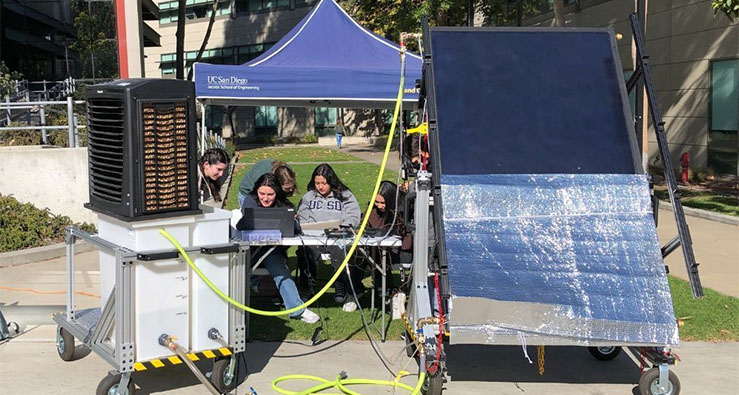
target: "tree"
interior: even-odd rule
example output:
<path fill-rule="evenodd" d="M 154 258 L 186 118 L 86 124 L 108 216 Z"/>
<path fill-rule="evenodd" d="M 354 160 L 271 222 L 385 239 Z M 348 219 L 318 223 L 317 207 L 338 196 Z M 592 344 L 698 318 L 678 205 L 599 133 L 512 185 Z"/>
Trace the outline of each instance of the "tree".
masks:
<path fill-rule="evenodd" d="M 115 78 L 118 74 L 118 67 L 115 24 L 115 15 L 112 2 L 97 2 L 90 4 L 85 0 L 77 0 L 73 2 L 74 25 L 76 37 L 70 46 L 80 54 L 81 76 L 86 77 L 107 78 Z"/>
<path fill-rule="evenodd" d="M 0 61 L 0 98 L 4 98 L 11 93 L 14 87 L 14 81 L 22 78 L 22 74 L 18 72 L 10 71 L 9 69 L 3 61 Z"/>
<path fill-rule="evenodd" d="M 563 0 L 553 0 L 553 15 L 554 13 L 553 25 L 558 27 L 562 27 L 565 25 Z"/>
<path fill-rule="evenodd" d="M 720 12 L 724 13 L 728 19 L 732 22 L 737 18 L 739 18 L 739 0 L 713 0 L 712 7 L 714 11 L 714 15 Z"/>
<path fill-rule="evenodd" d="M 398 41 L 401 32 L 421 32 L 420 20 L 423 15 L 428 16 L 430 25 L 435 26 L 462 26 L 466 24 L 469 0 L 406 0 L 402 1 L 392 0 L 345 0 L 341 4 L 353 18 L 357 20 L 360 24 L 394 42 Z M 413 50 L 417 46 L 411 42 L 407 45 Z"/>
<path fill-rule="evenodd" d="M 211 10 L 211 14 L 208 27 L 205 34 L 203 41 L 195 59 L 193 63 L 200 61 L 200 60 L 209 40 L 212 30 L 217 12 L 218 6 L 220 2 L 219 0 L 214 0 L 213 5 Z M 193 76 L 194 68 L 195 67 L 191 66 L 188 75 L 187 80 L 191 81 Z"/>
<path fill-rule="evenodd" d="M 176 36 L 176 76 L 177 79 L 185 79 L 184 70 L 184 48 L 185 26 L 185 22 L 186 0 L 178 0 L 178 13 L 177 28 L 175 36 Z"/>

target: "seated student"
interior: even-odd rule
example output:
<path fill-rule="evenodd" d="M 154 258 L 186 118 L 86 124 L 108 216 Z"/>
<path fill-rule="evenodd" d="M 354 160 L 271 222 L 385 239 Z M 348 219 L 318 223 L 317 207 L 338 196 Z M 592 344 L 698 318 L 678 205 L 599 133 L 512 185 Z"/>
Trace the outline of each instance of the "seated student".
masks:
<path fill-rule="evenodd" d="M 324 163 L 316 167 L 307 186 L 307 191 L 301 200 L 298 211 L 298 218 L 301 223 L 319 222 L 335 220 L 340 220 L 340 226 L 353 228 L 357 227 L 360 221 L 360 210 L 357 200 L 350 190 L 342 183 L 330 165 Z M 335 269 L 339 267 L 345 257 L 344 252 L 337 246 L 321 247 L 304 246 L 298 249 L 298 264 L 301 271 L 301 286 L 312 290 L 316 277 L 317 266 L 322 252 L 330 252 L 332 265 Z M 345 303 L 346 276 L 342 275 L 335 283 L 335 299 L 337 303 Z"/>
<path fill-rule="evenodd" d="M 276 247 L 264 260 L 262 264 L 269 272 L 278 288 L 287 310 L 303 304 L 294 281 L 287 266 L 287 247 Z M 275 176 L 267 172 L 257 179 L 250 193 L 244 198 L 244 208 L 254 208 L 263 207 L 267 208 L 294 207 L 282 190 Z M 319 316 L 306 308 L 290 314 L 290 318 L 299 319 L 310 324 L 319 321 Z M 256 253 L 252 257 L 252 261 L 256 262 L 263 254 Z"/>
<path fill-rule="evenodd" d="M 266 159 L 255 163 L 243 177 L 239 185 L 238 197 L 239 207 L 243 207 L 243 202 L 246 196 L 250 193 L 255 182 L 260 176 L 266 173 L 271 173 L 277 177 L 278 181 L 287 197 L 291 197 L 296 190 L 296 176 L 294 171 L 284 162 L 273 159 Z"/>
<path fill-rule="evenodd" d="M 401 237 L 401 244 L 400 248 L 391 250 L 389 254 L 392 262 L 409 261 L 412 254 L 413 239 L 412 234 L 405 226 L 402 215 L 396 208 L 396 203 L 401 201 L 405 198 L 401 193 L 399 194 L 396 184 L 390 181 L 382 181 L 375 200 L 374 206 L 369 215 L 368 224 L 370 228 L 387 230 L 389 234 Z M 379 272 L 375 272 L 375 284 L 379 284 L 378 278 Z M 375 252 L 375 256 L 380 255 Z M 392 288 L 392 285 L 387 288 Z"/>
<path fill-rule="evenodd" d="M 199 174 L 199 188 L 201 196 L 201 202 L 209 202 L 205 204 L 221 207 L 215 204 L 223 201 L 220 195 L 220 190 L 223 182 L 221 179 L 229 163 L 229 159 L 228 155 L 223 149 L 217 148 L 212 148 L 205 151 L 199 160 L 198 166 Z"/>

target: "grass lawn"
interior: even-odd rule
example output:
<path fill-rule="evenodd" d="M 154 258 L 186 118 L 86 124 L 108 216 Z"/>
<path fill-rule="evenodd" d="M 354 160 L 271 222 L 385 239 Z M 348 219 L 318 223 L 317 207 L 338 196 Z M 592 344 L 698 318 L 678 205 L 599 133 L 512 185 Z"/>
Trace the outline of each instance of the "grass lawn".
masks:
<path fill-rule="evenodd" d="M 333 163 L 329 162 L 334 170 L 342 181 L 355 195 L 362 211 L 365 212 L 380 166 L 370 163 L 362 161 L 355 163 Z M 290 200 L 297 206 L 301 198 L 305 193 L 307 185 L 314 170 L 318 163 L 316 165 L 310 164 L 290 165 L 296 171 L 298 191 Z M 228 195 L 225 208 L 229 210 L 238 208 L 238 186 L 240 181 L 248 170 L 250 166 L 237 170 L 234 174 Z M 397 172 L 386 169 L 383 178 L 395 182 L 397 181 Z M 304 162 L 299 159 L 298 162 Z"/>
<path fill-rule="evenodd" d="M 676 316 L 685 324 L 680 328 L 680 338 L 685 341 L 739 341 L 739 299 L 724 295 L 709 289 L 705 289 L 706 297 L 701 300 L 693 300 L 689 284 L 670 275 L 669 279 Z M 309 308 L 322 317 L 323 336 L 333 340 L 354 339 L 366 339 L 359 310 L 348 314 L 333 301 L 333 288 Z M 310 339 L 318 325 L 310 325 L 284 317 L 264 317 L 252 315 L 250 321 L 250 340 L 275 341 L 286 339 Z M 336 163 L 332 165 L 341 179 L 355 194 L 362 210 L 366 208 L 379 166 L 362 161 L 355 163 Z M 307 148 L 266 149 L 250 151 L 252 158 L 263 158 L 257 155 L 271 156 L 292 162 L 318 162 L 348 161 L 342 157 L 348 155 L 329 149 Z M 298 178 L 299 193 L 291 199 L 296 206 L 316 165 L 310 164 L 293 165 Z M 225 208 L 232 209 L 237 207 L 238 183 L 250 166 L 246 166 L 236 171 Z M 386 320 L 387 339 L 398 340 L 404 326 L 399 320 L 391 321 L 388 313 Z M 252 299 L 252 306 L 265 309 L 279 309 L 274 303 L 276 289 L 273 296 L 257 295 Z M 365 316 L 379 329 L 381 320 L 379 313 L 369 317 L 370 292 L 360 295 L 360 303 L 365 309 Z M 327 264 L 319 266 L 319 281 L 323 280 L 323 285 L 330 277 L 333 269 Z M 290 268 L 294 271 L 296 266 L 295 247 L 288 251 Z M 396 181 L 397 173 L 387 170 L 382 178 Z M 394 284 L 399 284 L 399 275 L 395 273 Z M 272 284 L 268 278 L 263 278 L 263 284 Z M 369 278 L 365 278 L 364 285 L 369 286 Z"/>
<path fill-rule="evenodd" d="M 360 310 L 349 313 L 343 311 L 342 306 L 335 303 L 333 287 L 317 301 L 308 308 L 320 315 L 323 321 L 319 324 L 310 325 L 297 320 L 292 320 L 285 316 L 275 317 L 269 317 L 250 315 L 249 331 L 250 341 L 279 341 L 284 339 L 301 340 L 310 339 L 317 327 L 321 326 L 323 330 L 322 339 L 341 340 L 349 339 L 360 340 L 367 340 L 363 327 Z M 279 295 L 270 277 L 263 277 L 261 286 L 275 290 L 263 294 L 252 295 L 251 305 L 267 310 L 282 309 L 275 304 L 279 302 Z M 359 294 L 360 304 L 364 310 L 365 318 L 370 322 L 374 323 L 371 333 L 375 339 L 381 338 L 378 331 L 382 324 L 380 310 L 381 306 L 379 298 L 375 298 L 375 314 L 370 313 L 371 291 L 367 291 Z M 404 327 L 400 320 L 391 321 L 391 307 L 388 304 L 385 325 L 388 340 L 399 340 Z M 315 288 L 316 293 L 324 285 L 333 273 L 331 266 L 326 263 L 318 267 L 319 286 Z M 296 267 L 295 248 L 291 248 L 288 253 L 289 257 L 288 264 L 293 271 L 294 277 Z M 400 284 L 399 277 L 396 273 L 394 284 Z M 363 283 L 368 286 L 371 284 L 368 276 Z M 347 295 L 352 291 L 348 290 Z"/>
<path fill-rule="evenodd" d="M 701 191 L 684 188 L 680 188 L 681 200 L 683 206 L 710 211 L 726 215 L 739 216 L 739 198 L 735 197 L 714 194 L 708 191 Z M 655 190 L 655 194 L 661 199 L 669 201 L 669 195 L 667 190 Z"/>
<path fill-rule="evenodd" d="M 281 160 L 285 162 L 314 162 L 318 163 L 344 161 L 360 161 L 362 160 L 352 155 L 340 152 L 330 148 L 324 148 L 312 146 L 310 147 L 270 148 L 263 148 L 245 151 L 241 151 L 241 157 L 238 163 L 254 163 L 263 159 L 272 158 Z"/>
<path fill-rule="evenodd" d="M 719 293 L 710 289 L 703 288 L 706 296 L 702 299 L 693 299 L 689 282 L 670 276 L 668 278 L 672 294 L 676 317 L 681 320 L 684 324 L 679 330 L 681 340 L 686 341 L 739 341 L 739 299 Z"/>
<path fill-rule="evenodd" d="M 306 147 L 304 148 L 283 148 L 242 151 L 241 163 L 248 163 L 270 157 L 289 162 L 315 162 L 315 164 L 305 164 L 291 165 L 296 173 L 299 190 L 290 200 L 297 206 L 304 193 L 313 171 L 319 163 L 330 163 L 339 177 L 356 196 L 361 209 L 365 212 L 380 166 L 362 161 L 354 156 L 325 148 Z M 322 317 L 323 336 L 333 340 L 350 339 L 366 339 L 359 309 L 351 313 L 344 312 L 341 306 L 334 302 L 334 291 L 331 289 L 310 308 Z M 273 341 L 285 339 L 310 339 L 317 325 L 309 325 L 297 320 L 292 320 L 286 317 L 267 317 L 250 315 L 250 340 Z M 232 184 L 228 194 L 225 208 L 230 210 L 238 207 L 238 183 L 251 166 L 247 165 L 234 173 Z M 369 310 L 371 298 L 371 292 L 360 294 L 360 304 L 365 310 L 365 317 L 378 329 L 381 325 L 381 316 L 378 310 L 372 317 Z M 398 320 L 391 321 L 390 305 L 386 317 L 387 339 L 399 340 L 404 325 Z M 279 309 L 274 303 L 276 294 L 275 290 L 267 295 L 255 295 L 252 300 L 252 305 L 264 309 Z M 334 274 L 329 264 L 319 266 L 319 281 L 323 280 L 322 285 Z M 295 276 L 296 260 L 296 248 L 291 248 L 288 252 L 288 263 Z M 397 182 L 397 173 L 387 168 L 382 178 Z M 261 280 L 268 288 L 273 286 L 270 279 L 266 277 Z M 371 282 L 368 276 L 363 283 L 369 287 Z M 374 330 L 374 336 L 379 339 L 379 334 Z M 358 163 L 331 163 L 353 161 Z M 400 280 L 396 277 L 395 284 L 399 284 Z M 380 301 L 376 299 L 377 311 Z"/>

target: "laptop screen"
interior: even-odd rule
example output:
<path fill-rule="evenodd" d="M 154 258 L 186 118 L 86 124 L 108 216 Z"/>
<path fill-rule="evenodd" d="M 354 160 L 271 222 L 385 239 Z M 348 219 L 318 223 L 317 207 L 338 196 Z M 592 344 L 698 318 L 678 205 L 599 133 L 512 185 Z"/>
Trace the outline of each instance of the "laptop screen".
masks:
<path fill-rule="evenodd" d="M 242 217 L 236 225 L 236 230 L 279 230 L 283 237 L 294 237 L 295 233 L 295 213 L 294 209 L 288 208 L 242 208 Z"/>

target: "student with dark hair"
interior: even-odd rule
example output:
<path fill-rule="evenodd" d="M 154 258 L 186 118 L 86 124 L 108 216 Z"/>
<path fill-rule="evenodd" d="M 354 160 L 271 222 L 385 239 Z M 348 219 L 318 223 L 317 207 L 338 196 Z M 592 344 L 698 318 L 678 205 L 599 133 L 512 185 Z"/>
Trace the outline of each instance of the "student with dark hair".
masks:
<path fill-rule="evenodd" d="M 396 209 L 396 204 L 404 199 L 403 193 L 398 191 L 396 184 L 390 181 L 382 181 L 372 209 L 369 214 L 368 225 L 371 228 L 385 230 L 387 234 L 401 237 L 401 244 L 400 248 L 395 248 L 389 251 L 390 258 L 393 262 L 410 261 L 412 254 L 413 239 L 412 234 L 405 226 L 402 213 Z M 378 260 L 380 251 L 376 248 L 373 248 L 373 254 Z M 375 284 L 379 284 L 379 272 L 375 272 Z M 391 284 L 388 289 L 392 288 Z"/>
<path fill-rule="evenodd" d="M 244 199 L 250 192 L 255 181 L 262 175 L 266 173 L 271 173 L 276 176 L 282 188 L 290 198 L 296 190 L 296 176 L 294 171 L 284 162 L 273 159 L 265 159 L 254 164 L 244 176 L 239 184 L 238 199 L 240 208 L 242 207 Z"/>
<path fill-rule="evenodd" d="M 287 310 L 303 304 L 294 281 L 287 266 L 287 246 L 282 246 L 274 249 L 263 261 L 263 266 L 269 271 L 278 289 Z M 282 189 L 276 177 L 269 172 L 259 177 L 254 184 L 249 194 L 244 199 L 244 208 L 294 208 L 293 204 L 287 199 L 287 195 Z M 292 313 L 289 318 L 299 319 L 311 325 L 319 320 L 319 316 L 306 308 Z M 252 255 L 251 260 L 256 263 L 265 252 L 261 251 Z"/>
<path fill-rule="evenodd" d="M 350 190 L 343 184 L 330 165 L 324 163 L 316 167 L 307 186 L 307 191 L 301 200 L 298 211 L 298 218 L 301 224 L 306 223 L 339 220 L 342 227 L 354 228 L 358 226 L 361 212 L 357 200 Z M 326 251 L 330 253 L 332 265 L 335 269 L 339 267 L 345 256 L 343 251 L 336 246 L 326 247 L 315 247 L 305 246 L 298 249 L 298 262 L 301 273 L 301 286 L 312 288 L 315 282 L 317 266 L 322 252 Z M 345 303 L 346 276 L 341 276 L 335 284 L 335 299 L 337 303 Z"/>
<path fill-rule="evenodd" d="M 206 150 L 199 160 L 199 188 L 201 195 L 201 203 L 211 199 L 215 202 L 221 202 L 220 190 L 222 185 L 222 177 L 227 168 L 230 161 L 228 155 L 223 149 L 217 148 L 211 148 Z"/>

